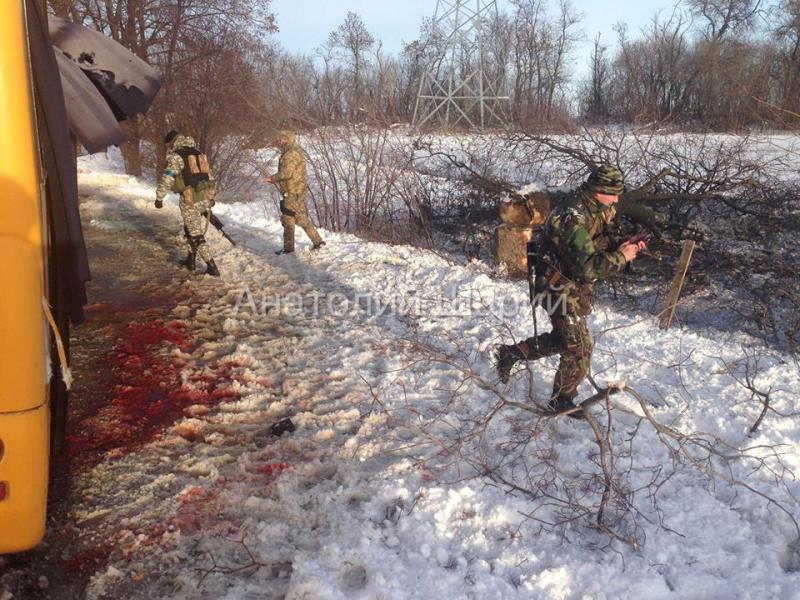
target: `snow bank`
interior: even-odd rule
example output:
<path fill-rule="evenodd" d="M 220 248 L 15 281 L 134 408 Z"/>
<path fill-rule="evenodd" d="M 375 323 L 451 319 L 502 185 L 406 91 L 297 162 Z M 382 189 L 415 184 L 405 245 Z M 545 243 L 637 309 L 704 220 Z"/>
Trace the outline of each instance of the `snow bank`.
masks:
<path fill-rule="evenodd" d="M 282 229 L 275 216 L 258 203 L 220 205 L 216 211 L 240 245 L 232 249 L 213 232 L 208 236 L 224 277 L 219 287 L 201 278 L 191 286 L 208 297 L 206 304 L 174 307 L 174 318 L 206 336 L 202 352 L 182 357 L 189 369 L 202 370 L 209 361 L 233 360 L 240 399 L 207 414 L 187 415 L 194 442 L 171 431 L 136 454 L 103 462 L 82 478 L 95 497 L 113 498 L 115 548 L 109 567 L 95 574 L 88 597 L 125 593 L 127 597 L 445 598 L 798 598 L 799 583 L 795 525 L 776 505 L 721 478 L 709 477 L 666 449 L 631 397 L 618 397 L 612 434 L 633 505 L 632 514 L 617 505 L 614 532 L 638 541 L 634 547 L 593 526 L 593 515 L 571 513 L 562 500 L 571 495 L 578 506 L 596 503 L 597 444 L 586 422 L 540 419 L 508 406 L 486 421 L 503 398 L 545 404 L 556 363 L 552 358 L 518 372 L 509 386 L 498 386 L 490 359 L 493 344 L 532 334 L 525 284 L 497 278 L 490 266 L 477 262 L 461 264 L 417 248 L 369 243 L 349 235 L 321 232 L 328 246 L 314 254 L 300 231 L 297 254 L 275 257 Z M 596 341 L 592 372 L 599 382 L 624 380 L 645 395 L 655 419 L 681 432 L 708 432 L 725 455 L 748 447 L 761 448 L 769 471 L 747 460 L 716 461 L 712 467 L 775 499 L 797 516 L 798 484 L 789 470 L 800 468 L 798 418 L 769 414 L 755 435 L 747 435 L 762 406 L 742 384 L 747 347 L 760 356 L 756 386 L 771 391 L 773 409 L 792 416 L 800 377 L 791 357 L 770 353 L 745 336 L 710 330 L 659 330 L 652 315 L 619 313 L 610 305 L 600 305 L 589 321 Z M 154 184 L 120 176 L 119 161 L 113 156 L 80 160 L 85 214 L 96 227 L 123 227 L 125 213 L 172 230 L 179 241 L 179 217 L 173 201 L 161 212 L 152 209 Z M 290 416 L 298 431 L 277 439 L 269 435 L 269 424 Z M 768 451 L 780 447 L 780 462 Z"/>

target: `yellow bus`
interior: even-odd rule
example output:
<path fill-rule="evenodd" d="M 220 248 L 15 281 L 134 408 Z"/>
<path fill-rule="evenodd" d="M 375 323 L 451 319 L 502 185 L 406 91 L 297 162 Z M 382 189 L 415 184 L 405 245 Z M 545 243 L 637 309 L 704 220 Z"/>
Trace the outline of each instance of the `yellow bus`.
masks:
<path fill-rule="evenodd" d="M 48 481 L 50 416 L 49 395 L 49 333 L 43 305 L 48 287 L 47 266 L 48 227 L 43 170 L 41 162 L 24 4 L 12 0 L 0 7 L 0 261 L 5 277 L 0 304 L 0 552 L 11 552 L 29 549 L 37 544 L 44 535 Z"/>
<path fill-rule="evenodd" d="M 148 65 L 102 34 L 48 15 L 45 0 L 1 0 L 0 5 L 0 266 L 3 277 L 0 293 L 0 555 L 34 548 L 45 534 L 50 448 L 58 448 L 64 437 L 67 409 L 69 325 L 82 321 L 86 282 L 90 278 L 78 207 L 75 148 L 77 140 L 92 153 L 125 139 L 115 117 L 145 112 L 160 87 L 160 76 Z M 117 74 L 114 86 L 99 93 L 92 68 L 103 78 L 104 68 Z M 85 65 L 71 58 L 83 56 L 83 49 L 108 63 Z"/>

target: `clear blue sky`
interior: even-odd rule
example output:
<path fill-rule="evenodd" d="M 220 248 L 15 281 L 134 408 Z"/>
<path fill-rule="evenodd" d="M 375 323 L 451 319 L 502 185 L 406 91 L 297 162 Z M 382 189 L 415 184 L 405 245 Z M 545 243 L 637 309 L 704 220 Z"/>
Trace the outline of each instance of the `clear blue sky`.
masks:
<path fill-rule="evenodd" d="M 427 16 L 433 16 L 437 0 L 273 0 L 272 9 L 276 16 L 279 30 L 274 38 L 290 51 L 310 54 L 327 40 L 328 34 L 342 23 L 349 11 L 359 14 L 372 34 L 383 43 L 385 52 L 395 54 L 399 52 L 403 43 L 416 39 L 422 19 Z M 620 0 L 616 2 L 584 0 L 573 0 L 574 7 L 585 16 L 582 25 L 586 39 L 576 56 L 575 70 L 581 73 L 586 71 L 592 41 L 599 30 L 606 45 L 613 47 L 617 38 L 611 27 L 617 22 L 622 21 L 628 23 L 630 35 L 634 38 L 638 31 L 659 9 L 668 17 L 674 3 L 667 0 Z M 497 0 L 500 10 L 508 9 L 509 3 L 505 0 Z M 550 0 L 551 11 L 557 9 L 557 0 Z"/>

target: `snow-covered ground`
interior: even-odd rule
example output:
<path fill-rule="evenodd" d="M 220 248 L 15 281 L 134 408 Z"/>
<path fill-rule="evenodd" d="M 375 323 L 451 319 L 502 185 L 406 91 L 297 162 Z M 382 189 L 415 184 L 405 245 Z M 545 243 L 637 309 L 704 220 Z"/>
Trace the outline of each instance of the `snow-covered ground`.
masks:
<path fill-rule="evenodd" d="M 556 358 L 519 370 L 509 386 L 498 385 L 490 360 L 493 344 L 533 333 L 525 284 L 496 278 L 489 266 L 479 263 L 457 264 L 422 249 L 365 242 L 353 236 L 322 232 L 328 246 L 313 254 L 301 231 L 296 255 L 276 256 L 282 229 L 268 202 L 219 205 L 215 211 L 240 245 L 233 249 L 212 230 L 208 236 L 223 275 L 220 282 L 198 275 L 191 286 L 206 295 L 206 303 L 176 303 L 170 316 L 197 341 L 191 351 L 175 341 L 160 341 L 159 356 L 181 369 L 185 391 L 192 391 L 197 373 L 225 374 L 223 402 L 213 406 L 189 405 L 184 418 L 137 452 L 111 455 L 79 476 L 78 483 L 92 498 L 74 508 L 77 523 L 110 519 L 109 560 L 92 578 L 88 597 L 173 598 L 638 598 L 800 598 L 798 539 L 800 432 L 794 406 L 800 372 L 792 357 L 768 352 L 746 336 L 710 330 L 660 330 L 651 314 L 620 314 L 613 305 L 599 304 L 590 322 L 596 343 L 592 371 L 597 382 L 624 381 L 641 393 L 654 420 L 670 428 L 657 431 L 630 395 L 613 396 L 611 429 L 603 405 L 595 408 L 611 456 L 615 485 L 600 527 L 597 518 L 604 482 L 595 435 L 587 422 L 542 418 L 504 402 L 546 403 Z M 174 196 L 162 212 L 152 209 L 154 183 L 122 175 L 118 155 L 80 159 L 84 218 L 94 226 L 124 232 L 132 215 L 179 240 L 180 224 Z M 754 434 L 748 434 L 763 405 L 743 384 L 749 376 L 757 389 L 770 393 L 770 411 Z M 298 428 L 292 433 L 271 437 L 270 426 L 288 416 Z M 669 440 L 670 431 L 688 436 Z"/>
<path fill-rule="evenodd" d="M 737 135 L 725 133 L 691 134 L 680 132 L 656 133 L 647 127 L 622 127 L 599 129 L 585 129 L 579 134 L 546 136 L 548 143 L 618 164 L 624 171 L 629 188 L 641 185 L 664 167 L 699 178 L 707 177 L 711 171 L 721 180 L 723 174 L 734 175 L 731 181 L 742 181 L 745 176 L 761 176 L 772 181 L 792 182 L 797 178 L 796 162 L 800 154 L 800 139 L 795 133 L 769 132 Z M 444 152 L 466 163 L 477 162 L 478 169 L 487 168 L 501 179 L 521 184 L 537 180 L 551 189 L 561 187 L 574 188 L 586 178 L 585 165 L 569 153 L 555 152 L 535 137 L 515 136 L 499 139 L 490 135 L 460 135 L 437 135 L 421 138 L 430 145 L 416 152 L 417 164 L 446 163 L 438 153 Z M 408 138 L 398 137 L 393 142 L 400 147 L 408 144 Z"/>

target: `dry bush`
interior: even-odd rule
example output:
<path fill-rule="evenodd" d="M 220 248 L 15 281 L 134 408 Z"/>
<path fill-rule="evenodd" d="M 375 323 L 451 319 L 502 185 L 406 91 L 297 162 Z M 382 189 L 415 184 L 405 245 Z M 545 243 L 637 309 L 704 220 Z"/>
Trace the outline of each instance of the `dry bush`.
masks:
<path fill-rule="evenodd" d="M 795 189 L 797 147 L 791 139 L 777 143 L 766 137 L 663 133 L 649 128 L 585 128 L 579 136 L 551 136 L 517 134 L 439 149 L 431 146 L 425 167 L 428 174 L 438 174 L 463 183 L 463 191 L 445 211 L 450 229 L 473 231 L 482 215 L 486 230 L 494 225 L 493 203 L 526 181 L 538 181 L 548 186 L 578 187 L 592 166 L 606 162 L 619 165 L 626 174 L 627 199 L 654 212 L 654 223 L 660 230 L 660 241 L 652 247 L 652 254 L 632 267 L 637 276 L 620 278 L 614 284 L 616 294 L 635 282 L 646 288 L 657 287 L 662 298 L 676 264 L 681 239 L 694 239 L 699 242 L 686 286 L 689 312 L 678 311 L 683 322 L 747 331 L 794 353 L 798 347 L 800 299 L 792 282 L 800 257 L 795 242 L 800 221 L 800 199 Z"/>
<path fill-rule="evenodd" d="M 384 128 L 374 129 L 364 126 L 335 128 L 319 128 L 305 138 L 304 142 L 308 157 L 309 174 L 312 181 L 310 199 L 320 225 L 336 231 L 350 231 L 391 241 L 431 241 L 427 216 L 426 199 L 427 193 L 422 177 L 413 170 L 413 150 L 392 131 Z"/>

